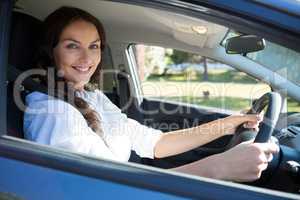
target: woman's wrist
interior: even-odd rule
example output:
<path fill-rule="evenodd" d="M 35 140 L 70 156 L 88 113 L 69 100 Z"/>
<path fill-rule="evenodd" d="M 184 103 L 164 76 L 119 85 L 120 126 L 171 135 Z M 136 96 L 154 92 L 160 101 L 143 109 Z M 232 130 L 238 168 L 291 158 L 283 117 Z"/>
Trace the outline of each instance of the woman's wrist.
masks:
<path fill-rule="evenodd" d="M 235 132 L 238 126 L 242 124 L 246 121 L 241 115 L 233 115 L 229 116 L 225 118 L 224 119 L 224 126 L 223 124 L 224 130 L 224 135 L 233 135 Z"/>
<path fill-rule="evenodd" d="M 223 174 L 224 176 L 223 168 L 220 164 L 221 157 L 218 156 L 218 154 L 211 156 L 208 157 L 192 163 L 175 168 L 172 169 L 179 172 L 181 172 L 191 174 L 203 177 L 215 179 L 224 179 Z"/>
<path fill-rule="evenodd" d="M 222 180 L 226 180 L 227 178 L 228 173 L 226 169 L 225 164 L 222 158 L 222 154 L 216 154 L 207 158 L 210 159 L 211 165 L 210 163 L 210 167 L 209 174 L 210 178 Z"/>

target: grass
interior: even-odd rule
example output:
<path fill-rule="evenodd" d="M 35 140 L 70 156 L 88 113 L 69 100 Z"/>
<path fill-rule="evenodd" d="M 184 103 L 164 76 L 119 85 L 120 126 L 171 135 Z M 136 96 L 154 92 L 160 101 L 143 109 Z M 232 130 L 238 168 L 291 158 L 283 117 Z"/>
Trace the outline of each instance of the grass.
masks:
<path fill-rule="evenodd" d="M 196 105 L 202 106 L 206 106 L 224 109 L 233 110 L 242 110 L 250 107 L 251 101 L 248 99 L 239 98 L 231 97 L 211 97 L 208 99 L 203 97 L 183 96 L 175 96 L 170 97 L 160 97 L 160 98 L 161 99 L 168 100 L 185 103 L 190 103 Z M 152 97 L 157 99 L 158 97 Z"/>
<path fill-rule="evenodd" d="M 229 110 L 236 110 L 234 111 L 244 110 L 251 107 L 251 101 L 252 100 L 248 99 L 233 97 L 211 97 L 208 99 L 203 97 L 183 96 L 173 96 L 171 97 L 154 97 L 152 98 L 168 100 L 177 102 L 188 103 L 201 106 L 206 106 Z M 300 107 L 299 103 L 289 99 L 288 102 L 288 112 L 300 112 Z"/>
<path fill-rule="evenodd" d="M 288 112 L 300 112 L 300 103 L 295 101 L 290 98 L 289 97 L 287 102 L 288 108 Z"/>
<path fill-rule="evenodd" d="M 243 110 L 249 107 L 251 103 L 251 99 L 236 97 L 210 97 L 209 99 L 202 97 L 187 96 L 181 95 L 183 96 L 174 96 L 154 97 L 157 98 L 179 102 L 195 104 L 196 105 L 207 106 L 225 109 L 232 110 Z M 217 83 L 226 83 L 249 84 L 256 84 L 259 82 L 252 78 L 245 73 L 233 70 L 215 69 L 210 69 L 208 75 L 208 82 Z M 154 82 L 166 82 L 164 81 L 173 82 L 203 82 L 203 73 L 192 70 L 186 70 L 181 73 L 177 74 L 167 74 L 159 75 L 153 74 L 149 75 L 145 81 Z M 300 103 L 293 100 L 289 98 L 287 103 L 288 107 L 288 112 L 300 112 Z"/>

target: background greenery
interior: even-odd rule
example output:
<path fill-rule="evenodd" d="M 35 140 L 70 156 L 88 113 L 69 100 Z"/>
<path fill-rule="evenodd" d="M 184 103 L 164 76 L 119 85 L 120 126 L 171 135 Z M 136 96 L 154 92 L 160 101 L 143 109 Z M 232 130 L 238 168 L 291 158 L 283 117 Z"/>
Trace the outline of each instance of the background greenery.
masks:
<path fill-rule="evenodd" d="M 221 97 L 203 97 L 189 96 L 183 95 L 185 96 L 171 96 L 151 97 L 153 98 L 157 98 L 174 101 L 178 102 L 189 103 L 201 106 L 206 106 L 219 108 L 233 110 L 243 110 L 249 108 L 251 104 L 251 99 L 225 96 Z M 249 77 L 249 76 L 244 73 L 233 70 L 210 70 L 208 74 L 208 81 L 212 83 L 232 83 L 253 84 L 257 84 L 258 81 Z M 198 82 L 203 80 L 203 73 L 197 72 L 194 76 L 190 76 L 185 72 L 181 73 L 175 74 L 162 74 L 160 75 L 156 74 L 152 74 L 145 80 L 151 82 L 167 82 L 187 82 L 185 81 L 194 82 Z M 300 112 L 300 104 L 289 97 L 287 102 L 288 108 L 288 112 Z"/>

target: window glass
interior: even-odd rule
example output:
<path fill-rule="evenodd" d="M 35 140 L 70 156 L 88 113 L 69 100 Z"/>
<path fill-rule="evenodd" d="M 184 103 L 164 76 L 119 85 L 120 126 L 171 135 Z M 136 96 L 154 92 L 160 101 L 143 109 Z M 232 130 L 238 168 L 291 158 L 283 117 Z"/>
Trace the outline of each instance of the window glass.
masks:
<path fill-rule="evenodd" d="M 187 103 L 197 105 L 235 111 L 249 108 L 253 100 L 259 97 L 265 93 L 271 90 L 269 86 L 257 80 L 242 72 L 236 70 L 232 67 L 209 58 L 196 54 L 180 51 L 179 50 L 139 44 L 133 46 L 137 62 L 138 72 L 141 82 L 141 86 L 144 97 L 170 101 Z"/>
<path fill-rule="evenodd" d="M 300 112 L 300 102 L 298 102 L 293 99 L 289 97 L 287 99 L 287 111 L 290 112 Z"/>
<path fill-rule="evenodd" d="M 264 50 L 252 53 L 247 54 L 247 57 L 261 64 L 291 81 L 292 82 L 300 86 L 300 64 L 299 66 L 300 53 L 294 51 L 290 49 L 284 47 L 277 44 L 266 41 L 266 46 Z"/>
<path fill-rule="evenodd" d="M 246 57 L 260 64 L 278 74 L 292 82 L 300 86 L 300 64 L 299 66 L 300 53 L 293 50 L 272 42 L 265 40 L 265 48 L 260 51 L 249 53 L 247 53 Z M 232 30 L 227 33 L 227 35 L 221 43 L 224 47 L 226 39 L 240 35 L 242 34 Z"/>

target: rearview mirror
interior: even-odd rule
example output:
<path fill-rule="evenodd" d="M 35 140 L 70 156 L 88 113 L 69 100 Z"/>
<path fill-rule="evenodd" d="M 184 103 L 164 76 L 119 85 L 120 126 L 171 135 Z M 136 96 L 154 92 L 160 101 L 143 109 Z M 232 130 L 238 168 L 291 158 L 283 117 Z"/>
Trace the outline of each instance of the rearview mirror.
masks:
<path fill-rule="evenodd" d="M 245 54 L 262 50 L 265 48 L 265 42 L 263 38 L 253 35 L 241 35 L 239 36 L 238 36 L 230 38 L 225 41 L 225 45 L 226 53 L 229 54 Z"/>

